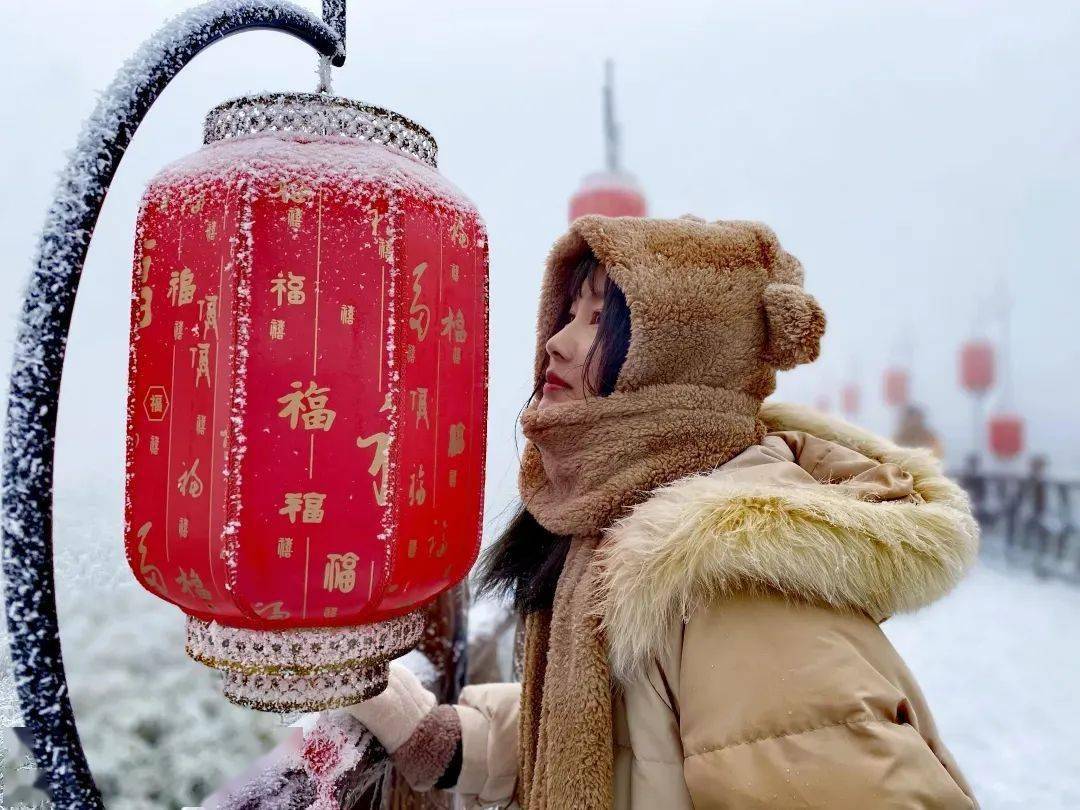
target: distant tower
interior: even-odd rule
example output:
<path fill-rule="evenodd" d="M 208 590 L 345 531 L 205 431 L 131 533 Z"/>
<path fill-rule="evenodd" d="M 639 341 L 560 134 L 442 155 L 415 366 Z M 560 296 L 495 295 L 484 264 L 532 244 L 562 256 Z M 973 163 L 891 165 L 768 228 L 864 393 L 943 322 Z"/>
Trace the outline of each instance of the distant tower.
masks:
<path fill-rule="evenodd" d="M 619 150 L 619 127 L 615 120 L 614 105 L 613 63 L 608 59 L 605 63 L 605 84 L 603 94 L 603 105 L 606 171 L 591 174 L 585 177 L 579 190 L 571 197 L 569 205 L 569 221 L 586 214 L 600 214 L 610 216 L 646 216 L 646 200 L 635 178 L 621 168 Z"/>

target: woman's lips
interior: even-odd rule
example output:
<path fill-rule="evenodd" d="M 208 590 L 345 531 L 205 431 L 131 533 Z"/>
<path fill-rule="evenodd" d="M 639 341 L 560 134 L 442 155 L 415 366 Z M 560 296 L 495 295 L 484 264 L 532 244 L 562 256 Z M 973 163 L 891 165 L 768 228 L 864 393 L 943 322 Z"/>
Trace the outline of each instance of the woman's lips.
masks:
<path fill-rule="evenodd" d="M 545 384 L 543 387 L 544 392 L 547 392 L 559 390 L 568 390 L 570 387 L 563 379 L 553 372 L 548 371 L 545 377 Z"/>

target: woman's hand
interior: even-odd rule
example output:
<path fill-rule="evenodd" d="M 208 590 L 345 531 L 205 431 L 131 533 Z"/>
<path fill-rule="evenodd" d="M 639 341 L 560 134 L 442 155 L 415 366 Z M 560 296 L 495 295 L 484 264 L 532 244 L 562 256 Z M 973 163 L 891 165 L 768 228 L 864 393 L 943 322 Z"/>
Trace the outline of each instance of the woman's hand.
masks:
<path fill-rule="evenodd" d="M 436 706 L 436 696 L 422 685 L 414 673 L 402 664 L 391 661 L 388 684 L 382 693 L 363 702 L 345 707 L 348 712 L 366 726 L 379 741 L 389 754 L 393 755 L 413 734 L 419 725 Z"/>

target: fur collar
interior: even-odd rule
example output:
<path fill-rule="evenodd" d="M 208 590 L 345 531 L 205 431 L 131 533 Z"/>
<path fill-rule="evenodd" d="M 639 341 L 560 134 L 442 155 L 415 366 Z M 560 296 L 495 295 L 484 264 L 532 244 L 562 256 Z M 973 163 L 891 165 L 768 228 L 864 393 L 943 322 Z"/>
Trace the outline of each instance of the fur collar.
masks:
<path fill-rule="evenodd" d="M 979 534 L 964 491 L 944 476 L 936 459 L 925 450 L 906 449 L 842 421 L 799 406 L 765 403 L 759 416 L 771 431 L 797 430 L 846 446 L 878 461 L 895 463 L 912 476 L 916 499 L 878 503 L 858 499 L 842 486 L 785 486 L 740 482 L 737 475 L 723 480 L 702 473 L 684 477 L 660 488 L 609 528 L 602 560 L 602 620 L 609 643 L 613 675 L 624 680 L 633 676 L 657 654 L 675 617 L 688 618 L 698 605 L 733 591 L 750 589 L 767 590 L 844 609 L 865 612 L 879 622 L 893 613 L 918 609 L 940 598 L 957 583 L 976 555 Z"/>

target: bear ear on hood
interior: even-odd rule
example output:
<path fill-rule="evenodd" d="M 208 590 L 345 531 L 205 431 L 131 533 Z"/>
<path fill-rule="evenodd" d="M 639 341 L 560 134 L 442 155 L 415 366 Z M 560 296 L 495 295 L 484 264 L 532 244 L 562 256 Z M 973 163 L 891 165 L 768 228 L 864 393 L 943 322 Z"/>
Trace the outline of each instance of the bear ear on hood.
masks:
<path fill-rule="evenodd" d="M 825 329 L 826 321 L 824 312 L 814 297 L 796 284 L 786 283 L 771 283 L 764 286 L 763 299 L 767 331 L 764 360 L 779 370 L 790 370 L 798 365 L 815 361 L 820 354 L 820 341 Z"/>

